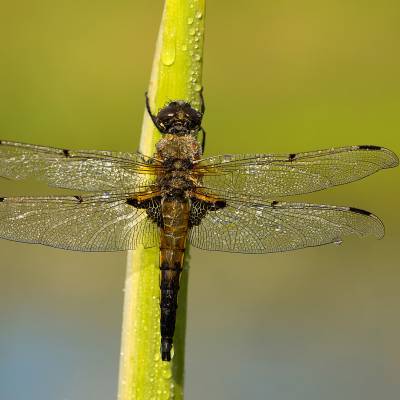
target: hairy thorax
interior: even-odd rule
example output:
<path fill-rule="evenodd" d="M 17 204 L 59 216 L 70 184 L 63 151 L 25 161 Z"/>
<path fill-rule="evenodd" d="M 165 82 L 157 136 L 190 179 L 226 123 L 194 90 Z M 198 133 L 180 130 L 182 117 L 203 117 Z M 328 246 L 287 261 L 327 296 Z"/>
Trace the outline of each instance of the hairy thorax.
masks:
<path fill-rule="evenodd" d="M 161 140 L 156 144 L 156 157 L 162 161 L 173 160 L 184 160 L 188 161 L 192 163 L 200 158 L 201 154 L 201 147 L 195 137 L 191 135 L 187 135 L 165 134 Z"/>
<path fill-rule="evenodd" d="M 172 195 L 180 196 L 194 187 L 198 184 L 194 178 L 192 173 L 193 163 L 201 157 L 201 148 L 197 140 L 191 135 L 186 135 L 180 136 L 173 134 L 166 134 L 157 144 L 155 157 L 163 164 L 164 168 L 163 174 L 158 176 L 158 183 L 164 191 Z"/>

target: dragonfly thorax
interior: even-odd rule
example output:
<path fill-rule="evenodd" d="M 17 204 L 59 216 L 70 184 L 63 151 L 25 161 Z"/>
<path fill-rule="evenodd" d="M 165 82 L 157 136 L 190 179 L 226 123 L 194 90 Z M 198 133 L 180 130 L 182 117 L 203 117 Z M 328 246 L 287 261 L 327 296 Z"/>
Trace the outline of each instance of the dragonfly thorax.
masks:
<path fill-rule="evenodd" d="M 186 192 L 194 188 L 194 183 L 189 174 L 183 171 L 171 171 L 158 179 L 158 183 L 163 192 L 173 195 L 175 197 L 179 197 L 184 196 L 185 192 Z"/>
<path fill-rule="evenodd" d="M 201 155 L 201 147 L 196 138 L 190 135 L 183 136 L 179 136 L 171 134 L 167 134 L 156 144 L 156 153 L 155 157 L 162 162 L 167 169 L 184 169 L 186 167 L 190 168 L 194 161 L 198 160 Z"/>
<path fill-rule="evenodd" d="M 165 160 L 164 160 L 163 164 L 166 169 L 172 172 L 179 171 L 187 171 L 193 168 L 193 163 L 191 160 L 187 159 L 183 159 L 177 158 L 178 159 L 170 158 Z"/>

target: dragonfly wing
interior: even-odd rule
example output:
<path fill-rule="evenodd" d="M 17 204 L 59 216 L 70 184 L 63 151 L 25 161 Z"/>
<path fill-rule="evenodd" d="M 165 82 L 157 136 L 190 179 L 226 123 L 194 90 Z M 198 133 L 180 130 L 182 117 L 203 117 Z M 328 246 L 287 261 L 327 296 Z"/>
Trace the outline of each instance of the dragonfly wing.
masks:
<path fill-rule="evenodd" d="M 192 227 L 189 237 L 191 244 L 196 247 L 207 250 L 248 253 L 263 253 L 287 251 L 331 243 L 340 242 L 343 237 L 350 235 L 356 235 L 360 236 L 371 235 L 380 238 L 384 236 L 384 226 L 378 217 L 366 211 L 350 207 L 345 207 L 299 203 L 274 202 L 268 203 L 249 203 L 233 200 L 227 200 L 227 207 L 208 212 L 198 226 Z"/>
<path fill-rule="evenodd" d="M 51 197 L 10 197 L 0 198 L 0 237 L 5 239 L 23 242 L 36 243 L 64 249 L 82 251 L 113 251 L 133 249 L 140 245 L 150 247 L 158 245 L 158 235 L 157 226 L 147 216 L 145 209 L 138 209 L 127 203 L 127 194 L 111 193 L 84 197 L 79 196 Z"/>
<path fill-rule="evenodd" d="M 23 180 L 31 178 L 47 183 L 49 186 L 87 191 L 117 190 L 142 187 L 152 182 L 157 167 L 150 164 L 152 160 L 139 154 L 102 151 L 77 151 L 6 141 L 0 141 L 0 177 L 16 180 Z"/>
<path fill-rule="evenodd" d="M 266 199 L 308 193 L 355 181 L 372 174 L 382 169 L 398 166 L 398 157 L 391 151 L 382 147 L 365 145 L 338 148 L 302 153 L 282 155 L 265 154 L 247 155 L 223 155 L 202 160 L 194 169 L 202 178 L 204 189 L 222 197 L 226 195 L 251 196 L 260 199 Z"/>

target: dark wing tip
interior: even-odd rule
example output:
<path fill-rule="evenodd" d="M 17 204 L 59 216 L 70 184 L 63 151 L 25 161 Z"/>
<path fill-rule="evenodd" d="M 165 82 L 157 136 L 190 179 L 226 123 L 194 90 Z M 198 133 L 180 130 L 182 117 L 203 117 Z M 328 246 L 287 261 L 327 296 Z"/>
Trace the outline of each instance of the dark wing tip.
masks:
<path fill-rule="evenodd" d="M 390 168 L 395 167 L 399 165 L 399 159 L 397 155 L 392 151 L 386 148 L 381 146 L 371 145 L 361 145 L 357 146 L 358 151 L 359 150 L 375 151 L 379 151 L 383 153 L 387 158 L 387 162 L 385 163 L 384 168 Z"/>
<path fill-rule="evenodd" d="M 370 217 L 365 221 L 368 221 L 369 229 L 364 232 L 363 235 L 369 234 L 374 236 L 379 239 L 383 238 L 385 234 L 385 228 L 383 222 L 377 216 L 370 212 L 365 210 L 354 207 L 349 207 L 348 210 L 349 211 L 353 213 L 365 216 L 366 217 Z"/>
<path fill-rule="evenodd" d="M 3 202 L 5 198 L 4 197 L 0 197 L 0 202 Z"/>
<path fill-rule="evenodd" d="M 372 213 L 368 211 L 361 209 L 353 207 L 349 207 L 349 211 L 360 214 L 368 216 L 372 215 Z"/>
<path fill-rule="evenodd" d="M 381 150 L 382 148 L 381 146 L 371 145 L 361 145 L 357 147 L 361 150 Z"/>

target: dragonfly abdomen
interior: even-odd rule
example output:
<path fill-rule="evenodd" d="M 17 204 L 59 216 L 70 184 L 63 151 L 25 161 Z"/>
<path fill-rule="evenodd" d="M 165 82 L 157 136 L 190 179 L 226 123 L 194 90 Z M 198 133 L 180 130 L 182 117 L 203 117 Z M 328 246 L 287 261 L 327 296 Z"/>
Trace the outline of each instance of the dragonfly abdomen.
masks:
<path fill-rule="evenodd" d="M 189 200 L 183 197 L 181 198 L 163 198 L 161 202 L 161 209 L 163 224 L 160 230 L 160 288 L 161 292 L 160 305 L 161 316 L 160 320 L 161 342 L 161 355 L 163 361 L 170 361 L 176 319 L 177 301 L 179 289 L 179 284 L 182 268 L 188 230 L 189 220 Z"/>

